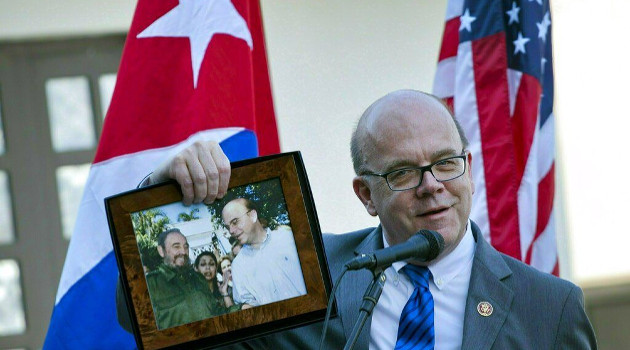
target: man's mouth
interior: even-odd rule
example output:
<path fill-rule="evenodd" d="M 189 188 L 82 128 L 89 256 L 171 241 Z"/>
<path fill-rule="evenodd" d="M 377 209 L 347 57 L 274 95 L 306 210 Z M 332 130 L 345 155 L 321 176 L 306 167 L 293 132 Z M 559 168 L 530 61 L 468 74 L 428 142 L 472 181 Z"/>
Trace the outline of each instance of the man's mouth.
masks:
<path fill-rule="evenodd" d="M 440 208 L 436 208 L 425 211 L 418 215 L 421 217 L 423 217 L 430 216 L 440 214 L 448 210 L 451 207 L 438 207 Z"/>

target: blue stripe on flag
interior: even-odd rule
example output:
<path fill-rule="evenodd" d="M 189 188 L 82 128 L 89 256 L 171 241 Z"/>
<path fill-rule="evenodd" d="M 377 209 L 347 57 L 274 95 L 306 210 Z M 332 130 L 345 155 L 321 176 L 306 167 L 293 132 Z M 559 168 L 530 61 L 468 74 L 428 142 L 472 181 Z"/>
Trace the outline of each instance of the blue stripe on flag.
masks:
<path fill-rule="evenodd" d="M 43 349 L 135 349 L 135 342 L 133 336 L 122 328 L 117 321 L 115 298 L 118 273 L 114 253 L 111 252 L 91 270 L 75 283 L 54 308 Z"/>
<path fill-rule="evenodd" d="M 249 130 L 244 130 L 221 142 L 220 144 L 224 152 L 230 161 L 232 162 L 245 159 L 257 157 L 258 155 L 257 139 L 255 133 Z"/>
<path fill-rule="evenodd" d="M 54 309 L 43 348 L 47 350 L 67 349 L 136 349 L 134 337 L 120 326 L 117 319 L 115 298 L 118 273 L 114 252 L 112 251 L 105 256 L 98 264 L 76 282 L 61 299 Z M 230 161 L 236 161 L 256 157 L 258 152 L 256 135 L 253 131 L 243 130 L 219 143 Z M 137 184 L 132 184 L 131 189 Z"/>

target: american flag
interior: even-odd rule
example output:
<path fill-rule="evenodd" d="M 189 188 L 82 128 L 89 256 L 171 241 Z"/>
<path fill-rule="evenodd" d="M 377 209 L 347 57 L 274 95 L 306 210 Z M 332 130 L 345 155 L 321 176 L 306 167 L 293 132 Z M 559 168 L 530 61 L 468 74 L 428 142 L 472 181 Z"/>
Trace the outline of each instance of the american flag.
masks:
<path fill-rule="evenodd" d="M 553 206 L 554 194 L 554 150 L 553 83 L 550 4 L 548 0 L 450 0 L 447 6 L 446 22 L 434 86 L 434 93 L 448 102 L 468 136 L 473 157 L 472 169 L 475 186 L 471 218 L 479 225 L 486 238 L 498 250 L 523 261 L 543 271 L 558 275 L 558 265 Z"/>

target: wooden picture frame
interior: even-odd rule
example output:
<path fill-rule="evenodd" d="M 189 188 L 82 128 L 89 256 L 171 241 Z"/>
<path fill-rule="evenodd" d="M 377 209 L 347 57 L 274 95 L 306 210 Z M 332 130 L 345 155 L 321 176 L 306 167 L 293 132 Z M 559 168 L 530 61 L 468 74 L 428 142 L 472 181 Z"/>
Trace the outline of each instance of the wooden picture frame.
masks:
<path fill-rule="evenodd" d="M 134 190 L 106 198 L 105 203 L 112 240 L 135 338 L 139 349 L 156 349 L 185 347 L 190 348 L 212 348 L 319 321 L 324 318 L 331 289 L 330 277 L 323 248 L 321 233 L 308 181 L 299 151 L 232 163 L 232 170 L 227 196 L 211 205 L 200 204 L 187 207 L 181 205 L 182 195 L 178 183 L 170 182 Z M 266 222 L 267 238 L 290 237 L 285 231 L 292 232 L 305 290 L 301 290 L 297 281 L 297 293 L 247 309 L 235 310 L 240 307 L 236 301 L 237 275 L 235 270 L 232 300 L 237 306 L 226 312 L 200 319 L 175 317 L 182 314 L 177 307 L 189 310 L 207 309 L 196 304 L 193 308 L 180 301 L 171 301 L 176 306 L 159 304 L 159 296 L 172 292 L 173 286 L 186 286 L 199 279 L 190 272 L 182 255 L 172 255 L 172 260 L 165 259 L 167 248 L 157 246 L 156 231 L 176 227 L 181 235 L 166 236 L 166 241 L 184 236 L 189 247 L 188 260 L 192 261 L 205 250 L 212 251 L 216 258 L 228 255 L 226 241 L 230 241 L 229 226 L 221 225 L 222 208 L 236 197 L 247 197 L 255 202 L 267 200 L 263 209 L 255 209 L 242 216 L 255 223 L 265 213 L 272 218 Z M 170 270 L 190 274 L 179 283 L 155 282 Z M 242 258 L 236 257 L 242 272 L 273 264 L 253 264 L 244 253 Z M 220 266 L 216 266 L 214 277 L 208 269 L 202 277 L 207 279 L 209 288 L 220 275 Z M 182 222 L 173 222 L 178 204 L 185 210 L 178 215 Z M 154 248 L 165 255 L 156 257 Z M 196 296 L 192 301 L 207 300 Z M 240 286 L 247 286 L 239 276 Z M 210 242 L 207 248 L 202 247 L 203 242 Z M 247 303 L 259 302 L 255 298 Z M 288 269 L 296 266 L 287 263 Z M 229 274 L 226 269 L 221 276 Z M 165 314 L 166 310 L 176 313 Z"/>

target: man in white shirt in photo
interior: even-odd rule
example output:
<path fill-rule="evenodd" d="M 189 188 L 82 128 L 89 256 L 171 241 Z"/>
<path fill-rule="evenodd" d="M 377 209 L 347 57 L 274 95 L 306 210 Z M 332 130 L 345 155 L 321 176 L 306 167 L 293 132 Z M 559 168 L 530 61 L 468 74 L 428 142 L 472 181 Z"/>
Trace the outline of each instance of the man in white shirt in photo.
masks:
<path fill-rule="evenodd" d="M 239 253 L 232 263 L 233 295 L 235 302 L 243 304 L 243 308 L 266 304 L 307 294 L 298 255 L 292 231 L 287 225 L 280 226 L 273 230 L 263 225 L 255 204 L 247 198 L 236 198 L 227 203 L 222 210 L 222 217 L 225 225 L 232 237 L 238 240 L 243 246 Z"/>

